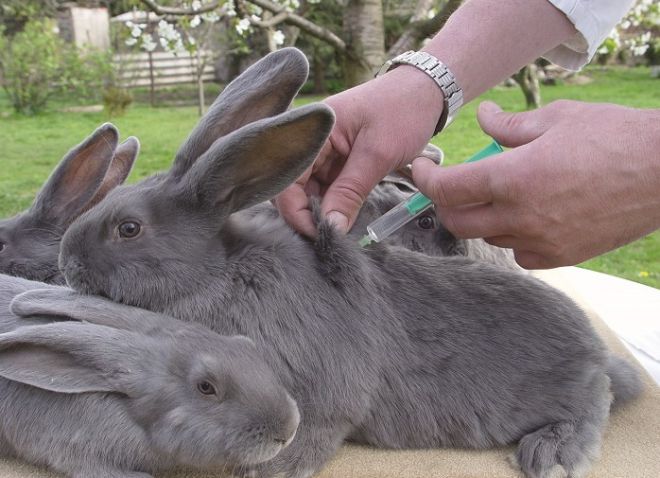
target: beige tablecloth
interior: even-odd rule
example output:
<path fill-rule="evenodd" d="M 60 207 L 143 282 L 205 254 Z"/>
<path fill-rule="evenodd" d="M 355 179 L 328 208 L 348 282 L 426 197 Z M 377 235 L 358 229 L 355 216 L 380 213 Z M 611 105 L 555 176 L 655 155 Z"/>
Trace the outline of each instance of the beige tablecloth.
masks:
<path fill-rule="evenodd" d="M 317 476 L 322 478 L 516 478 L 520 475 L 508 465 L 507 456 L 513 451 L 514 447 L 483 451 L 445 449 L 435 450 L 390 451 L 345 445 Z M 590 478 L 660 478 L 660 389 L 640 366 L 646 386 L 642 396 L 625 407 L 612 414 L 605 434 L 601 457 L 591 470 Z M 0 478 L 53 478 L 58 475 L 11 460 L 0 460 Z M 600 318 L 588 309 L 588 305 L 582 304 L 587 311 L 596 329 L 608 344 L 611 350 L 621 356 L 632 357 L 619 340 Z M 168 478 L 220 478 L 218 474 L 181 471 L 162 475 Z M 560 289 L 567 289 L 560 272 L 548 271 L 538 275 Z M 579 302 L 582 298 L 571 293 L 570 286 L 566 292 Z"/>

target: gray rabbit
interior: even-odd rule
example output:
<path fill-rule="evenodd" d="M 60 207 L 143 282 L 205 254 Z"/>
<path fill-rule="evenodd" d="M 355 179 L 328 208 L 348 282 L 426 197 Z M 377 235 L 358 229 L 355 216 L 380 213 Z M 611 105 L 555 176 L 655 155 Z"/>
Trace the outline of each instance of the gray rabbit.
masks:
<path fill-rule="evenodd" d="M 60 287 L 42 289 L 45 285 L 0 274 L 0 297 L 2 304 L 0 339 L 0 455 L 15 456 L 77 478 L 147 478 L 151 472 L 178 466 L 232 470 L 254 465 L 273 458 L 290 443 L 297 429 L 299 414 L 295 403 L 258 352 L 252 341 L 244 337 L 222 337 L 197 324 L 187 324 L 160 314 L 120 305 L 95 297 L 80 297 L 71 290 Z M 13 307 L 16 312 L 31 317 L 20 319 L 8 312 L 8 297 L 25 290 L 27 295 L 18 297 Z"/>
<path fill-rule="evenodd" d="M 109 123 L 101 126 L 80 144 L 66 154 L 43 186 L 29 209 L 11 218 L 0 220 L 0 272 L 44 282 L 64 284 L 64 279 L 58 268 L 57 261 L 61 237 L 70 223 L 83 212 L 102 200 L 110 190 L 123 182 L 128 175 L 139 150 L 139 142 L 132 136 L 118 146 L 118 133 L 115 127 Z"/>
<path fill-rule="evenodd" d="M 276 214 L 257 214 L 248 208 L 278 194 L 311 164 L 329 134 L 334 120 L 331 109 L 317 103 L 282 113 L 308 73 L 306 59 L 295 49 L 283 49 L 264 58 L 227 87 L 179 150 L 169 172 L 155 179 L 113 190 L 103 202 L 83 215 L 65 232 L 59 262 L 69 284 L 77 290 L 204 324 L 220 334 L 243 334 L 254 340 L 300 407 L 301 422 L 294 442 L 274 459 L 247 471 L 259 476 L 309 477 L 347 440 L 388 448 L 466 447 L 481 448 L 518 443 L 517 461 L 527 477 L 583 476 L 596 456 L 612 402 L 611 383 L 617 404 L 635 396 L 640 386 L 630 365 L 611 357 L 583 313 L 569 298 L 539 280 L 497 266 L 460 257 L 431 257 L 399 247 L 378 244 L 364 249 L 320 220 L 315 241 L 298 236 Z"/>

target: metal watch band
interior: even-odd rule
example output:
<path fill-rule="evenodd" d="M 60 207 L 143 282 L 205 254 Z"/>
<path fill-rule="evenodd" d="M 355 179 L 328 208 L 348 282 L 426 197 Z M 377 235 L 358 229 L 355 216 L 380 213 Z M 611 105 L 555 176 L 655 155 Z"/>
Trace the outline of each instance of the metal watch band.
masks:
<path fill-rule="evenodd" d="M 413 66 L 419 69 L 431 77 L 443 92 L 444 101 L 442 113 L 434 131 L 434 135 L 443 130 L 446 126 L 452 122 L 463 103 L 463 91 L 458 85 L 454 76 L 450 70 L 441 62 L 431 54 L 424 52 L 411 50 L 403 53 L 388 61 L 384 64 L 376 75 L 379 76 L 401 64 L 405 64 Z"/>

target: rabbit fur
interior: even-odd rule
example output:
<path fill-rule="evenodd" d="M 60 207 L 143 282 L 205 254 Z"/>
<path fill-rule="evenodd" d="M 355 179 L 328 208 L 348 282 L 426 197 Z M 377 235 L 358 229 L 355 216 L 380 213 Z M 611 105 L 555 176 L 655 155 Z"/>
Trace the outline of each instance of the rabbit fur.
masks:
<path fill-rule="evenodd" d="M 0 274 L 0 455 L 19 457 L 36 465 L 44 465 L 75 478 L 147 478 L 152 471 L 178 466 L 230 470 L 256 464 L 276 456 L 291 440 L 297 429 L 299 415 L 295 403 L 266 364 L 251 340 L 240 336 L 222 337 L 197 324 L 187 324 L 163 315 L 116 304 L 101 298 L 90 296 L 81 297 L 70 289 L 52 286 Z M 20 319 L 9 311 L 9 300 L 22 291 L 12 306 L 16 313 L 28 317 Z"/>
<path fill-rule="evenodd" d="M 278 194 L 311 164 L 333 127 L 333 112 L 324 105 L 310 105 L 282 113 L 307 75 L 307 60 L 295 49 L 284 49 L 266 56 L 227 87 L 179 150 L 169 172 L 148 182 L 114 189 L 103 202 L 77 219 L 64 235 L 59 262 L 69 284 L 76 290 L 200 323 L 221 334 L 243 334 L 254 340 L 300 407 L 301 421 L 295 440 L 275 458 L 248 471 L 257 476 L 309 477 L 347 440 L 388 448 L 466 447 L 479 448 L 518 443 L 517 462 L 527 477 L 582 476 L 596 456 L 612 400 L 608 367 L 618 367 L 613 377 L 635 374 L 625 362 L 613 361 L 581 310 L 568 297 L 535 278 L 466 257 L 432 257 L 395 246 L 378 244 L 362 249 L 353 238 L 339 235 L 322 220 L 314 242 L 298 235 L 273 213 L 258 214 L 248 208 Z M 633 388 L 620 397 L 634 397 Z"/>
<path fill-rule="evenodd" d="M 58 268 L 57 261 L 61 237 L 68 226 L 76 217 L 103 199 L 108 192 L 126 179 L 138 154 L 140 144 L 136 138 L 132 137 L 118 145 L 118 131 L 112 124 L 106 123 L 100 127 L 81 143 L 69 151 L 62 159 L 36 196 L 30 208 L 12 217 L 0 221 L 0 272 L 39 281 L 64 285 L 64 279 Z"/>

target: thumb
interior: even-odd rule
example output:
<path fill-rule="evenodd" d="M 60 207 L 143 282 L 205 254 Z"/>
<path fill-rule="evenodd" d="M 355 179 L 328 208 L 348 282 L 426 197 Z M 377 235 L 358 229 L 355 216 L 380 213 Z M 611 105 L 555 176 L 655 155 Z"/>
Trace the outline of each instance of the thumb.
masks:
<path fill-rule="evenodd" d="M 349 157 L 341 172 L 328 188 L 323 198 L 322 205 L 322 212 L 331 223 L 342 232 L 346 233 L 354 223 L 361 207 L 369 193 L 388 172 L 379 161 L 369 161 L 361 163 L 360 158 Z"/>
<path fill-rule="evenodd" d="M 537 138 L 547 131 L 550 126 L 547 109 L 543 108 L 536 110 L 519 113 L 508 113 L 503 111 L 498 105 L 491 101 L 485 101 L 480 104 L 478 109 L 477 116 L 478 121 L 483 131 L 498 141 L 498 142 L 507 147 L 517 147 L 530 142 Z"/>

